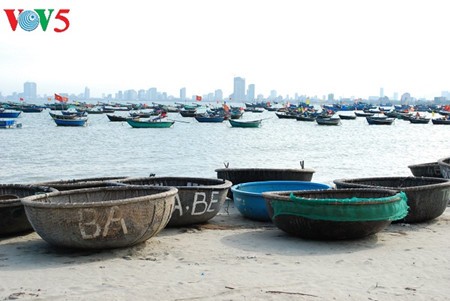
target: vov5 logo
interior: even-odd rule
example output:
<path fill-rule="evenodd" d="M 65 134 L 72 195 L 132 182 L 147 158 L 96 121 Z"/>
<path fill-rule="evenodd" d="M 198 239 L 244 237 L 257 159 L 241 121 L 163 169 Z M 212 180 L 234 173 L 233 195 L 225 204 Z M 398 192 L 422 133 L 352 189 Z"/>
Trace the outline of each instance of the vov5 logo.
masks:
<path fill-rule="evenodd" d="M 18 9 L 18 14 L 16 15 L 16 9 L 4 9 L 12 30 L 16 31 L 18 24 L 20 28 L 26 31 L 33 31 L 40 25 L 43 31 L 46 31 L 52 18 L 53 12 L 56 10 L 52 9 L 38 9 L 30 10 Z M 55 32 L 60 33 L 65 31 L 70 27 L 70 22 L 66 15 L 69 13 L 70 9 L 60 9 L 52 19 L 58 21 L 58 25 L 52 28 Z"/>

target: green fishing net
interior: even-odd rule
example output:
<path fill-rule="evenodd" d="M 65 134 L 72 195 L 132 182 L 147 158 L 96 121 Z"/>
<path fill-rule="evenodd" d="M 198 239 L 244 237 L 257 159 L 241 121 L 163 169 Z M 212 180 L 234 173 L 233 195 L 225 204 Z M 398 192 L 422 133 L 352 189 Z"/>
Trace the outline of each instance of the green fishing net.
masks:
<path fill-rule="evenodd" d="M 378 198 L 361 198 L 355 197 L 343 199 L 314 199 L 297 197 L 291 192 L 290 201 L 280 200 L 273 199 L 271 203 L 274 211 L 273 218 L 282 215 L 294 215 L 312 219 L 334 221 L 371 221 L 390 220 L 392 221 L 404 218 L 408 214 L 407 196 L 403 191 L 393 196 Z"/>

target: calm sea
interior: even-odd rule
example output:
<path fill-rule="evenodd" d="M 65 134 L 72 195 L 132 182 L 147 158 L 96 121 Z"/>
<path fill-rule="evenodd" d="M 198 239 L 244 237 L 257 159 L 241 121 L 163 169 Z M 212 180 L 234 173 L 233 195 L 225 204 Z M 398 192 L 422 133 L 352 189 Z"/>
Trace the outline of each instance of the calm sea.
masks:
<path fill-rule="evenodd" d="M 231 168 L 263 168 L 300 168 L 300 161 L 304 161 L 307 168 L 312 168 L 316 171 L 311 181 L 332 183 L 333 179 L 376 176 L 407 176 L 412 175 L 407 165 L 437 161 L 441 158 L 450 156 L 450 126 L 427 124 L 412 124 L 408 121 L 398 119 L 391 126 L 369 125 L 365 118 L 359 117 L 355 120 L 342 120 L 341 126 L 320 126 L 314 123 L 278 118 L 274 112 L 253 113 L 245 112 L 243 119 L 264 119 L 260 128 L 231 128 L 228 122 L 218 123 L 199 123 L 193 118 L 184 118 L 177 113 L 169 113 L 169 119 L 180 120 L 170 129 L 133 129 L 125 122 L 110 122 L 106 115 L 89 115 L 89 126 L 72 128 L 56 126 L 47 109 L 40 113 L 23 113 L 18 120 L 24 126 L 20 129 L 0 130 L 0 183 L 31 183 L 40 181 L 61 180 L 94 177 L 110 177 L 121 176 L 144 177 L 152 173 L 158 176 L 184 176 L 216 178 L 215 169 L 224 167 L 224 162 L 228 162 Z M 127 115 L 128 111 L 115 114 Z"/>

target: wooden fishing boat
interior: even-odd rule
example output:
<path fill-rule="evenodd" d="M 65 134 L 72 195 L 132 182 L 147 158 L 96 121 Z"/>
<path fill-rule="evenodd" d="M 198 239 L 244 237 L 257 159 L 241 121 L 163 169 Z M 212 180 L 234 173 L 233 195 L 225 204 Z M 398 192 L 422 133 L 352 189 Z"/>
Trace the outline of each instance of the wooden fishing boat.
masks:
<path fill-rule="evenodd" d="M 296 120 L 299 121 L 313 122 L 315 121 L 317 116 L 314 114 L 306 113 L 304 113 L 296 116 Z"/>
<path fill-rule="evenodd" d="M 182 109 L 184 110 L 180 110 L 179 112 L 182 117 L 195 117 L 197 113 L 196 110 L 197 109 L 192 109 L 186 110 L 188 109 Z"/>
<path fill-rule="evenodd" d="M 450 125 L 450 119 L 444 118 L 436 118 L 438 119 L 433 119 L 431 120 L 433 124 L 438 125 Z"/>
<path fill-rule="evenodd" d="M 134 128 L 169 128 L 176 122 L 174 121 L 158 121 L 146 120 L 132 119 L 128 119 L 126 120 L 129 125 Z"/>
<path fill-rule="evenodd" d="M 372 116 L 376 113 L 374 113 L 360 112 L 356 111 L 353 113 L 358 117 L 365 117 Z"/>
<path fill-rule="evenodd" d="M 132 117 L 130 117 L 122 116 L 110 114 L 106 114 L 108 118 L 111 122 L 121 122 L 126 121 Z"/>
<path fill-rule="evenodd" d="M 75 117 L 77 118 L 69 119 L 63 119 L 55 118 L 53 119 L 55 122 L 57 126 L 79 127 L 85 126 L 87 123 L 87 118 L 85 117 Z"/>
<path fill-rule="evenodd" d="M 61 114 L 49 112 L 49 114 L 52 118 L 53 119 L 73 119 L 78 118 L 80 117 L 76 114 L 66 115 L 68 114 Z"/>
<path fill-rule="evenodd" d="M 0 118 L 18 118 L 21 113 L 21 111 L 11 110 L 6 110 L 2 108 L 0 108 Z"/>
<path fill-rule="evenodd" d="M 342 120 L 338 117 L 326 117 L 318 116 L 316 119 L 317 124 L 320 125 L 333 125 L 335 126 L 340 124 L 340 120 Z"/>
<path fill-rule="evenodd" d="M 195 118 L 198 122 L 207 123 L 205 122 L 214 123 L 220 123 L 224 121 L 224 116 L 212 115 L 196 115 Z"/>
<path fill-rule="evenodd" d="M 338 115 L 341 119 L 346 120 L 352 120 L 356 119 L 357 116 L 353 114 L 340 114 Z"/>
<path fill-rule="evenodd" d="M 365 118 L 369 124 L 370 125 L 391 125 L 394 121 L 395 120 L 394 118 L 380 117 L 369 116 Z"/>
<path fill-rule="evenodd" d="M 17 123 L 16 119 L 0 119 L 0 128 L 2 129 L 17 128 L 21 128 L 22 126 L 22 124 L 21 123 Z"/>
<path fill-rule="evenodd" d="M 415 117 L 410 117 L 409 119 L 410 123 L 417 124 L 428 124 L 430 120 L 430 118 L 422 117 L 417 117 L 413 116 Z"/>
<path fill-rule="evenodd" d="M 229 122 L 232 127 L 249 128 L 256 128 L 261 126 L 262 119 L 256 120 L 236 120 L 228 119 Z"/>

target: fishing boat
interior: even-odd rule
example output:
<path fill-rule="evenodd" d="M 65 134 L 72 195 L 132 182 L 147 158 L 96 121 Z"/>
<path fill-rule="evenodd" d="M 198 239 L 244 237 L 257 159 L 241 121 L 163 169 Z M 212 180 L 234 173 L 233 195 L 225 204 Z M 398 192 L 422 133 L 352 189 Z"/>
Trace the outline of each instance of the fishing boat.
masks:
<path fill-rule="evenodd" d="M 335 126 L 340 124 L 341 123 L 340 120 L 342 120 L 338 117 L 328 117 L 318 116 L 316 119 L 317 124 L 320 125 L 333 125 Z"/>
<path fill-rule="evenodd" d="M 151 119 L 146 120 L 132 119 L 128 119 L 126 120 L 129 125 L 134 128 L 169 128 L 176 122 L 174 121 L 163 121 L 149 120 Z"/>
<path fill-rule="evenodd" d="M 0 129 L 20 128 L 22 127 L 22 125 L 21 123 L 17 123 L 16 119 L 0 119 Z"/>
<path fill-rule="evenodd" d="M 352 120 L 356 119 L 357 116 L 353 114 L 340 114 L 338 115 L 341 119 L 346 120 Z"/>
<path fill-rule="evenodd" d="M 76 127 L 81 127 L 86 125 L 87 123 L 87 117 L 74 117 L 76 118 L 68 119 L 63 119 L 55 118 L 53 119 L 55 122 L 57 126 Z"/>
<path fill-rule="evenodd" d="M 214 123 L 220 123 L 224 121 L 224 116 L 216 115 L 211 115 L 205 114 L 207 115 L 200 114 L 202 115 L 196 115 L 195 118 L 198 122 L 207 123 L 205 122 Z"/>
<path fill-rule="evenodd" d="M 195 117 L 197 113 L 197 110 L 195 109 L 183 109 L 179 111 L 180 115 L 183 117 Z"/>
<path fill-rule="evenodd" d="M 261 126 L 262 119 L 256 120 L 234 120 L 230 119 L 228 120 L 232 127 L 249 128 L 256 128 Z"/>
<path fill-rule="evenodd" d="M 355 111 L 354 114 L 358 117 L 365 117 L 372 116 L 376 113 L 368 112 L 361 112 Z"/>
<path fill-rule="evenodd" d="M 108 118 L 111 122 L 121 122 L 126 121 L 132 117 L 128 117 L 116 115 L 110 114 L 106 114 Z"/>
<path fill-rule="evenodd" d="M 49 112 L 49 114 L 52 118 L 53 119 L 73 119 L 78 118 L 80 117 L 76 114 L 66 115 L 68 114 L 61 114 Z"/>
<path fill-rule="evenodd" d="M 367 116 L 366 119 L 370 126 L 371 125 L 391 125 L 394 121 L 395 119 L 393 118 L 383 117 Z"/>
<path fill-rule="evenodd" d="M 450 119 L 443 117 L 444 118 L 439 118 L 433 119 L 431 120 L 434 125 L 450 125 Z"/>
<path fill-rule="evenodd" d="M 6 110 L 2 108 L 0 108 L 0 118 L 18 118 L 21 113 L 21 111 L 11 110 Z"/>
<path fill-rule="evenodd" d="M 409 119 L 410 123 L 417 124 L 428 124 L 430 120 L 430 118 L 428 118 L 421 116 L 411 116 Z"/>

